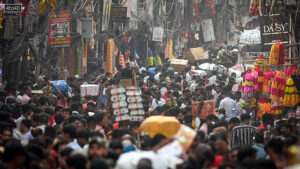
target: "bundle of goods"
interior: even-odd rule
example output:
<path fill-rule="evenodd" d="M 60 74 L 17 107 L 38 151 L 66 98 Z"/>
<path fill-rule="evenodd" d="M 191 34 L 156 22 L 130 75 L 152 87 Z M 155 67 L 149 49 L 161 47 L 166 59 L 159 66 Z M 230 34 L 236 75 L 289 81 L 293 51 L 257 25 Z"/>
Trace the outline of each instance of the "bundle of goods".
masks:
<path fill-rule="evenodd" d="M 143 109 L 143 107 L 141 95 L 142 94 L 140 89 L 134 86 L 127 87 L 125 88 L 122 86 L 112 86 L 111 89 L 111 96 L 112 106 L 114 114 L 116 117 L 116 121 L 124 121 L 128 120 L 133 121 L 140 121 L 144 120 L 144 117 L 145 113 Z"/>
<path fill-rule="evenodd" d="M 89 84 L 85 85 L 81 85 L 80 88 L 80 95 L 81 97 L 92 96 L 98 96 L 99 92 L 99 85 L 92 84 Z"/>
<path fill-rule="evenodd" d="M 141 94 L 142 94 L 140 89 L 139 88 L 134 86 L 129 86 L 131 87 L 126 87 L 126 93 L 128 105 L 128 108 L 130 112 L 130 117 L 131 115 L 130 121 L 140 121 L 144 120 L 144 117 L 145 113 L 143 107 Z"/>
<path fill-rule="evenodd" d="M 66 92 L 68 92 L 68 88 L 69 89 L 68 85 L 65 80 L 59 80 L 55 81 L 51 81 L 49 82 L 55 86 L 55 87 L 61 91 Z M 56 90 L 53 88 L 51 88 L 53 94 L 56 94 Z"/>
<path fill-rule="evenodd" d="M 106 59 L 106 72 L 113 73 L 115 72 L 115 43 L 113 39 L 109 39 L 107 43 Z"/>
<path fill-rule="evenodd" d="M 116 117 L 115 121 L 121 121 L 130 120 L 129 112 L 127 103 L 125 94 L 126 90 L 124 87 L 120 86 L 112 86 L 111 89 L 110 94 L 111 92 L 111 97 L 113 112 Z"/>
<path fill-rule="evenodd" d="M 259 65 L 261 69 L 263 72 L 267 72 L 266 71 L 268 67 L 268 61 L 264 59 L 264 57 L 265 56 L 261 55 L 255 60 L 253 68 L 254 72 L 255 70 L 256 72 Z"/>
<path fill-rule="evenodd" d="M 254 78 L 253 77 L 250 69 L 248 69 L 246 74 L 243 78 L 242 87 L 242 91 L 243 97 L 249 97 L 253 96 L 253 82 Z"/>
<path fill-rule="evenodd" d="M 263 94 L 267 95 L 271 93 L 271 89 L 272 81 L 275 75 L 273 71 L 269 68 L 268 68 L 266 72 L 264 74 L 263 89 L 262 88 Z"/>
<path fill-rule="evenodd" d="M 270 65 L 280 65 L 284 64 L 285 60 L 284 44 L 280 42 L 277 42 L 273 44 L 271 48 L 269 62 Z"/>

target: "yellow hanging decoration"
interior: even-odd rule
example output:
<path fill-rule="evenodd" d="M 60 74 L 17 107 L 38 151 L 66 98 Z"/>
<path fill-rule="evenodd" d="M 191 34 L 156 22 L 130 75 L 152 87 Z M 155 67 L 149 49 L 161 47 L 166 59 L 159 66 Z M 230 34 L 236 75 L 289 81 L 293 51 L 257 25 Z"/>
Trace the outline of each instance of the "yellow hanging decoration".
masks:
<path fill-rule="evenodd" d="M 55 0 L 49 0 L 49 2 L 50 4 L 54 11 L 55 10 L 57 9 L 57 1 Z"/>
<path fill-rule="evenodd" d="M 43 1 L 40 1 L 37 8 L 37 12 L 40 14 L 44 13 L 47 7 L 47 2 L 45 0 L 41 0 Z"/>
<path fill-rule="evenodd" d="M 157 65 L 162 65 L 161 58 L 158 56 L 156 57 Z"/>

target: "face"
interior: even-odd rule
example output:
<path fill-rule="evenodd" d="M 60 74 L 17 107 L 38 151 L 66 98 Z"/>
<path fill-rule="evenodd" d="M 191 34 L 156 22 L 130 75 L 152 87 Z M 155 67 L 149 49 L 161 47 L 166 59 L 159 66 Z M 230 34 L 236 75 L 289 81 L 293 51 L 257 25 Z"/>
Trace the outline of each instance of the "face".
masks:
<path fill-rule="evenodd" d="M 29 131 L 29 129 L 23 124 L 21 124 L 20 129 L 21 129 L 21 133 L 25 133 Z"/>
<path fill-rule="evenodd" d="M 215 89 L 217 93 L 221 92 L 221 88 L 220 87 L 216 87 L 216 89 Z"/>
<path fill-rule="evenodd" d="M 106 148 L 103 148 L 96 144 L 92 144 L 89 148 L 88 153 L 89 157 L 93 157 L 91 158 L 103 156 L 107 155 L 107 151 Z"/>
<path fill-rule="evenodd" d="M 31 95 L 31 92 L 32 90 L 30 86 L 26 91 L 27 96 L 28 95 Z"/>
<path fill-rule="evenodd" d="M 5 140 L 13 138 L 12 137 L 12 132 L 9 130 L 4 130 L 2 136 L 2 140 Z"/>
<path fill-rule="evenodd" d="M 63 112 L 63 109 L 58 109 L 60 110 L 56 111 L 56 115 L 57 115 L 61 114 L 62 116 Z"/>
<path fill-rule="evenodd" d="M 63 111 L 64 120 L 66 120 L 70 118 L 70 113 L 67 111 Z"/>
<path fill-rule="evenodd" d="M 156 93 L 155 97 L 158 101 L 161 97 L 161 94 L 160 93 Z"/>
<path fill-rule="evenodd" d="M 237 161 L 238 150 L 236 149 L 231 152 L 231 157 L 233 162 Z"/>

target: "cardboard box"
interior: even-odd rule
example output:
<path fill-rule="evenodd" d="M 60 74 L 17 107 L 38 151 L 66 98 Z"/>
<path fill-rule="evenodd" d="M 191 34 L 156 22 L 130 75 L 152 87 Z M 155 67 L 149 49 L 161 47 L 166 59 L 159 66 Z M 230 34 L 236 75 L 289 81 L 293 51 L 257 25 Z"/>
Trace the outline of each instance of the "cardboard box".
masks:
<path fill-rule="evenodd" d="M 170 67 L 173 67 L 176 72 L 179 72 L 184 70 L 186 66 L 187 68 L 188 64 L 188 60 L 180 59 L 173 59 L 172 61 L 171 59 Z"/>
<path fill-rule="evenodd" d="M 184 59 L 188 60 L 189 61 L 195 61 L 207 59 L 205 56 L 204 52 L 205 52 L 203 48 L 201 47 L 197 47 L 199 48 L 192 48 L 188 49 L 185 53 L 184 51 Z"/>
<path fill-rule="evenodd" d="M 89 84 L 85 85 L 81 85 L 80 88 L 80 93 L 81 97 L 92 96 L 98 96 L 99 92 L 99 85 Z"/>
<path fill-rule="evenodd" d="M 120 79 L 119 81 L 119 85 L 126 87 L 130 86 L 134 86 L 133 85 L 132 79 Z"/>

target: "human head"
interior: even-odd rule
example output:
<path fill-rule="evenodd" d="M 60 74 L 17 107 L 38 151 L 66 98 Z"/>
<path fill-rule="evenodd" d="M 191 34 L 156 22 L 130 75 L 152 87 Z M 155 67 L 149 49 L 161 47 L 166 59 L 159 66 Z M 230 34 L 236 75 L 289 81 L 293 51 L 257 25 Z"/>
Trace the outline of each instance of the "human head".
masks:
<path fill-rule="evenodd" d="M 209 125 L 213 122 L 215 122 L 219 119 L 218 118 L 216 115 L 212 114 L 211 114 L 207 116 L 206 119 L 206 124 Z"/>
<path fill-rule="evenodd" d="M 32 118 L 31 119 L 31 124 L 33 128 L 34 128 L 40 125 L 40 123 L 41 119 L 40 114 L 33 114 Z"/>
<path fill-rule="evenodd" d="M 240 100 L 242 95 L 241 92 L 242 91 L 239 91 L 235 92 L 235 98 L 236 100 Z"/>
<path fill-rule="evenodd" d="M 21 168 L 25 161 L 26 153 L 25 148 L 16 140 L 9 140 L 7 144 L 5 146 L 5 150 L 3 156 L 3 161 L 10 166 L 12 166 L 16 168 Z"/>
<path fill-rule="evenodd" d="M 23 119 L 25 120 L 22 120 L 20 128 L 21 132 L 21 133 L 25 134 L 26 133 L 30 130 L 31 125 L 31 121 L 27 119 Z"/>
<path fill-rule="evenodd" d="M 56 125 L 58 125 L 62 124 L 64 120 L 64 116 L 62 114 L 58 114 L 56 115 L 55 116 L 55 121 Z"/>
<path fill-rule="evenodd" d="M 32 112 L 32 108 L 31 105 L 27 104 L 23 104 L 25 105 L 22 105 L 22 111 L 23 109 L 22 114 L 26 119 Z"/>
<path fill-rule="evenodd" d="M 243 162 L 249 160 L 255 161 L 253 160 L 255 160 L 256 150 L 254 148 L 250 147 L 243 147 L 239 149 L 238 155 L 237 157 L 238 161 Z"/>
<path fill-rule="evenodd" d="M 77 130 L 76 132 L 76 127 L 72 125 L 68 124 L 70 125 L 67 125 L 63 127 L 62 140 L 67 143 L 71 142 L 76 138 Z"/>
<path fill-rule="evenodd" d="M 103 158 L 99 157 L 98 158 L 94 158 L 91 162 L 91 166 L 90 169 L 109 169 L 109 168 L 106 162 Z"/>
<path fill-rule="evenodd" d="M 278 156 L 282 155 L 283 147 L 283 141 L 279 138 L 272 138 L 265 146 L 265 150 L 270 157 L 270 158 L 273 162 Z"/>
<path fill-rule="evenodd" d="M 140 159 L 137 165 L 137 169 L 152 169 L 152 164 L 151 160 L 146 158 L 141 158 L 143 159 Z"/>
<path fill-rule="evenodd" d="M 160 100 L 161 98 L 161 94 L 158 90 L 156 93 L 155 91 L 155 98 L 156 100 Z"/>
<path fill-rule="evenodd" d="M 63 112 L 64 108 L 61 106 L 56 106 L 55 109 L 55 115 L 62 114 L 63 114 Z"/>
<path fill-rule="evenodd" d="M 93 138 L 90 142 L 89 145 L 88 154 L 89 158 L 93 159 L 94 158 L 102 157 L 107 155 L 108 152 L 104 142 L 100 140 L 97 140 L 97 138 Z"/>
<path fill-rule="evenodd" d="M 250 117 L 251 119 L 250 115 L 246 114 L 241 114 L 240 119 L 241 119 L 241 123 L 244 124 L 249 125 L 250 123 Z"/>
<path fill-rule="evenodd" d="M 273 115 L 269 113 L 265 113 L 262 117 L 262 122 L 265 126 L 269 125 L 273 125 L 274 121 L 274 116 Z"/>
<path fill-rule="evenodd" d="M 41 106 L 48 106 L 49 105 L 49 101 L 48 97 L 44 96 L 42 96 L 39 98 L 39 102 Z"/>
<path fill-rule="evenodd" d="M 24 89 L 24 93 L 28 95 L 29 96 L 31 96 L 32 92 L 31 94 L 31 90 L 32 90 L 30 86 L 25 86 Z"/>
<path fill-rule="evenodd" d="M 80 146 L 83 147 L 88 143 L 89 139 L 89 131 L 86 129 L 82 129 L 84 130 L 80 130 L 77 134 L 77 141 Z"/>
<path fill-rule="evenodd" d="M 240 121 L 238 117 L 232 117 L 229 121 L 228 125 L 228 129 L 230 130 L 236 126 L 238 126 L 240 123 Z"/>
<path fill-rule="evenodd" d="M 2 129 L 1 130 L 0 137 L 1 135 L 1 140 L 8 140 L 12 138 L 13 134 L 13 130 L 11 126 L 8 125 L 6 126 Z"/>
<path fill-rule="evenodd" d="M 68 168 L 73 169 L 86 169 L 86 166 L 87 160 L 84 155 L 77 153 L 79 154 L 74 154 L 69 156 L 66 161 Z"/>
<path fill-rule="evenodd" d="M 15 100 L 15 104 L 19 106 L 22 105 L 22 96 L 20 95 L 18 95 Z"/>
<path fill-rule="evenodd" d="M 66 108 L 62 110 L 64 111 L 63 112 L 64 120 L 68 120 L 72 114 L 72 113 L 71 109 Z"/>
<path fill-rule="evenodd" d="M 80 113 L 80 114 L 84 114 L 82 113 L 84 112 L 82 104 L 80 102 L 77 102 L 73 103 L 71 107 L 72 111 L 76 111 Z"/>

